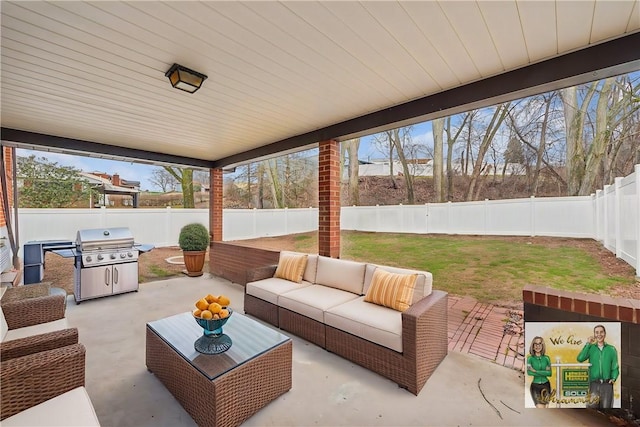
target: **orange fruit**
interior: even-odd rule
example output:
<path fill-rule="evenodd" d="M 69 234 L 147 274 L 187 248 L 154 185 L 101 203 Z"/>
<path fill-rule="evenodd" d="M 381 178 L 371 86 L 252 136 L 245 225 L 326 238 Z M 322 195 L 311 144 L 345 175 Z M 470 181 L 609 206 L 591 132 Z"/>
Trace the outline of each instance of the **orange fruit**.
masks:
<path fill-rule="evenodd" d="M 229 315 L 229 311 L 226 309 L 222 309 L 219 314 L 220 318 L 223 319 L 228 317 Z"/>
<path fill-rule="evenodd" d="M 208 294 L 205 298 L 205 299 L 209 304 L 213 303 L 218 302 L 218 298 L 217 297 L 212 295 L 213 294 Z"/>
<path fill-rule="evenodd" d="M 214 314 L 213 317 L 214 320 L 219 320 L 221 318 L 219 314 Z"/>
<path fill-rule="evenodd" d="M 217 301 L 221 306 L 225 307 L 229 305 L 230 304 L 230 300 L 227 296 L 223 295 L 221 295 L 217 297 L 218 301 Z"/>
<path fill-rule="evenodd" d="M 197 309 L 193 310 L 193 316 L 196 317 L 201 317 L 201 315 L 202 311 L 200 309 Z"/>
<path fill-rule="evenodd" d="M 201 318 L 204 319 L 209 320 L 213 318 L 213 314 L 209 311 L 207 310 L 203 310 L 201 314 Z"/>
<path fill-rule="evenodd" d="M 222 307 L 219 303 L 211 303 L 210 305 L 209 303 L 208 310 L 210 311 L 214 314 L 218 313 L 221 311 Z"/>
<path fill-rule="evenodd" d="M 201 310 L 207 310 L 209 304 L 204 297 L 203 299 L 198 300 L 195 304 L 196 307 Z"/>

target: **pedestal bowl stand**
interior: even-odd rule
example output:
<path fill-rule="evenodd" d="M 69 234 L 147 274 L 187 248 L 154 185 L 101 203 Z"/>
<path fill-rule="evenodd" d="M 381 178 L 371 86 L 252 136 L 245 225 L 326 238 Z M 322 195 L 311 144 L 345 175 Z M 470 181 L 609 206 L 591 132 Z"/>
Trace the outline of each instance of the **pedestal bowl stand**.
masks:
<path fill-rule="evenodd" d="M 230 318 L 233 313 L 232 308 L 227 308 L 230 315 L 223 319 L 202 319 L 194 316 L 194 318 L 199 325 L 203 328 L 203 335 L 194 342 L 194 347 L 197 352 L 204 354 L 218 354 L 223 353 L 229 349 L 232 345 L 232 341 L 231 338 L 223 333 L 223 326 Z"/>

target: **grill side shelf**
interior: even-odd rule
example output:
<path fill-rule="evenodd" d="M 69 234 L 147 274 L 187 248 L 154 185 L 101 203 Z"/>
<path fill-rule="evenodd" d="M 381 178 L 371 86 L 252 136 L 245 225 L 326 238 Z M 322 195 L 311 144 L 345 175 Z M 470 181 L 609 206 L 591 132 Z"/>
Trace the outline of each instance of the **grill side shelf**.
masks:
<path fill-rule="evenodd" d="M 25 285 L 41 282 L 44 274 L 45 260 L 45 252 L 52 251 L 70 249 L 75 248 L 75 244 L 69 241 L 43 240 L 45 241 L 30 241 L 25 243 L 23 248 L 24 266 L 24 272 L 23 281 Z"/>
<path fill-rule="evenodd" d="M 77 256 L 78 254 L 75 249 L 62 249 L 50 250 L 50 252 L 54 253 L 62 257 L 67 258 L 73 258 Z"/>

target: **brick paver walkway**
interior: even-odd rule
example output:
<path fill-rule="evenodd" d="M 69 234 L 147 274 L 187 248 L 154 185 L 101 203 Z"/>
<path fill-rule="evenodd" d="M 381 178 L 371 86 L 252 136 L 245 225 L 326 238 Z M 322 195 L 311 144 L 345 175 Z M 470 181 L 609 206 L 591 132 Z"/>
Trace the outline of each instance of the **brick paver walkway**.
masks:
<path fill-rule="evenodd" d="M 493 305 L 480 303 L 471 297 L 459 297 L 448 295 L 448 329 L 449 351 L 456 351 L 473 354 L 510 368 L 522 371 L 524 367 L 524 356 L 526 352 L 524 344 L 523 312 Z"/>

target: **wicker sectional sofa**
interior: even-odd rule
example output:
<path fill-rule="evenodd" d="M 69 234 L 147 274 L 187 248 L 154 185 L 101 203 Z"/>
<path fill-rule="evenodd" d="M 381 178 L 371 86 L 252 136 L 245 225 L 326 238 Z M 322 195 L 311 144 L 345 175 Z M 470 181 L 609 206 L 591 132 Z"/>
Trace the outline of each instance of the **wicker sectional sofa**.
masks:
<path fill-rule="evenodd" d="M 246 313 L 296 335 L 392 380 L 415 395 L 419 393 L 427 380 L 447 354 L 447 292 L 432 289 L 432 276 L 430 272 L 407 270 L 308 254 L 301 284 L 273 276 L 278 266 L 269 266 L 248 271 L 244 297 L 244 309 Z M 412 300 L 408 309 L 401 311 L 364 301 L 376 269 L 396 274 L 417 274 Z M 283 254 L 296 254 L 282 251 L 280 255 L 282 261 Z"/>

